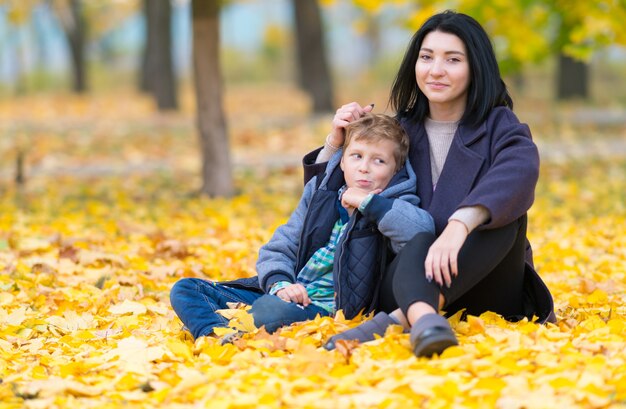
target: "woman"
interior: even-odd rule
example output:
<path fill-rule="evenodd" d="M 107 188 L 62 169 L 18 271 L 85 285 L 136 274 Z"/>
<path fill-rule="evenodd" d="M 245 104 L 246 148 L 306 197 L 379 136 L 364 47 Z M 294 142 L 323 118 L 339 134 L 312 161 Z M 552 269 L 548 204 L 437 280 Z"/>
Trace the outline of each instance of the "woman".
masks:
<path fill-rule="evenodd" d="M 473 316 L 491 310 L 512 321 L 526 317 L 544 322 L 554 320 L 552 296 L 533 268 L 531 247 L 526 238 L 527 212 L 533 201 L 539 170 L 538 152 L 527 126 L 520 123 L 512 111 L 512 100 L 501 77 L 491 42 L 481 25 L 468 15 L 447 11 L 429 18 L 412 38 L 391 90 L 390 103 L 410 138 L 409 158 L 418 179 L 417 194 L 422 198 L 422 207 L 430 212 L 435 221 L 436 235 L 417 234 L 390 264 L 381 284 L 378 313 L 373 319 L 330 339 L 325 348 L 332 349 L 338 339 L 371 340 L 392 324 L 401 324 L 409 331 L 413 351 L 418 357 L 439 354 L 457 341 L 449 324 L 438 312 L 444 309 L 449 315 L 462 309 Z M 304 158 L 306 179 L 319 172 L 330 155 L 343 144 L 343 127 L 373 109 L 373 105 L 362 107 L 354 102 L 343 106 L 337 111 L 324 147 Z"/>

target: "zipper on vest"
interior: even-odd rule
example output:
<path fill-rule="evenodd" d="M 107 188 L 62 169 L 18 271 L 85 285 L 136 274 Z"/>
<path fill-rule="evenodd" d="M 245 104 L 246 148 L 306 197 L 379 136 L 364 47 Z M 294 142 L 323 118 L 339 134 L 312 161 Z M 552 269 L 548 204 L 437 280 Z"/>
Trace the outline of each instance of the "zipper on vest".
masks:
<path fill-rule="evenodd" d="M 346 252 L 346 247 L 348 242 L 349 236 L 353 229 L 356 224 L 356 220 L 357 216 L 353 213 L 354 216 L 350 218 L 343 235 L 343 239 L 341 242 L 341 249 L 338 248 L 336 251 L 341 250 L 337 259 L 337 279 L 335 284 L 337 289 L 335 310 L 338 311 L 341 307 L 339 300 L 341 299 L 341 289 L 340 282 L 342 262 L 345 256 Z"/>

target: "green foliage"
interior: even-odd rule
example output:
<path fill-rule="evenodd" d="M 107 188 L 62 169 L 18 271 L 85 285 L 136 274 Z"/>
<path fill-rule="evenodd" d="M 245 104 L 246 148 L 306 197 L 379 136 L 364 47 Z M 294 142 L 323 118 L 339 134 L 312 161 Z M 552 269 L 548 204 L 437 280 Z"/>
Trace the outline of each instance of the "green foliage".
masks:
<path fill-rule="evenodd" d="M 492 37 L 503 73 L 511 73 L 519 71 L 524 64 L 540 62 L 553 55 L 563 53 L 580 60 L 588 61 L 594 52 L 611 44 L 626 45 L 626 32 L 623 28 L 623 21 L 626 21 L 626 2 L 622 0 L 500 0 L 485 1 L 477 0 L 395 0 L 395 4 L 415 5 L 415 11 L 407 15 L 406 25 L 415 31 L 429 16 L 446 9 L 451 9 L 468 14 L 477 19 Z M 383 2 L 371 0 L 352 0 L 356 6 L 370 13 L 377 13 Z"/>
<path fill-rule="evenodd" d="M 559 29 L 553 41 L 554 50 L 563 52 L 568 55 L 581 60 L 589 60 L 593 52 L 598 49 L 613 44 L 626 45 L 626 34 L 623 29 L 623 22 L 626 17 L 626 7 L 623 1 L 617 0 L 595 0 L 583 2 L 570 2 L 562 0 L 545 3 L 552 6 L 551 13 L 558 18 Z"/>

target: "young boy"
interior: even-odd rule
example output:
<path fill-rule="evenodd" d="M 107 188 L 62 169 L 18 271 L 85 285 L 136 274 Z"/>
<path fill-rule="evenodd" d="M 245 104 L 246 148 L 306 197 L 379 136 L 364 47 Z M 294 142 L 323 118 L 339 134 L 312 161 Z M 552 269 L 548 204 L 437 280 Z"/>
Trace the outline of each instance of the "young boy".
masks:
<path fill-rule="evenodd" d="M 257 327 L 264 326 L 270 333 L 282 326 L 313 318 L 317 315 L 330 316 L 341 308 L 348 319 L 362 311 L 369 312 L 375 309 L 380 276 L 387 264 L 389 251 L 395 254 L 417 233 L 425 231 L 434 233 L 434 222 L 429 214 L 418 207 L 419 199 L 415 194 L 416 186 L 415 174 L 406 162 L 409 142 L 407 135 L 394 118 L 379 114 L 369 114 L 347 126 L 344 147 L 332 156 L 323 175 L 314 178 L 306 184 L 299 205 L 286 223 L 278 228 L 268 243 L 261 248 L 256 266 L 259 276 L 220 283 L 192 278 L 181 279 L 173 287 L 170 296 L 172 306 L 194 338 L 213 334 L 213 328 L 227 326 L 228 320 L 215 312 L 231 301 L 252 305 L 250 311 Z"/>

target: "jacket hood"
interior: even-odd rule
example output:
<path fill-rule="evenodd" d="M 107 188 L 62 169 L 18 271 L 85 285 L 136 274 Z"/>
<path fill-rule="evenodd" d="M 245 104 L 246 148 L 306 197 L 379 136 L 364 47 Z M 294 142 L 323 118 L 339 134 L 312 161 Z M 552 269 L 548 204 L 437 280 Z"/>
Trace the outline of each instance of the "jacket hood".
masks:
<path fill-rule="evenodd" d="M 408 157 L 403 167 L 393 176 L 388 185 L 380 194 L 383 197 L 391 198 L 394 197 L 398 197 L 407 194 L 415 194 L 417 181 L 416 176 L 408 159 Z M 328 190 L 331 177 L 336 171 L 340 172 L 343 178 L 343 172 L 340 167 L 340 164 L 343 150 L 341 149 L 332 156 L 327 165 L 322 181 L 319 186 L 320 189 Z"/>

